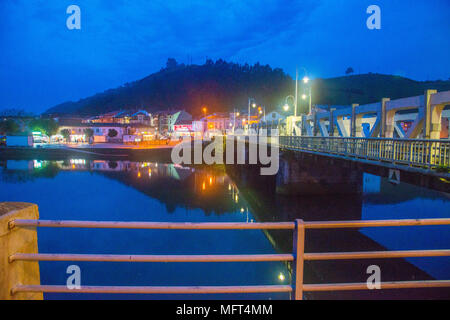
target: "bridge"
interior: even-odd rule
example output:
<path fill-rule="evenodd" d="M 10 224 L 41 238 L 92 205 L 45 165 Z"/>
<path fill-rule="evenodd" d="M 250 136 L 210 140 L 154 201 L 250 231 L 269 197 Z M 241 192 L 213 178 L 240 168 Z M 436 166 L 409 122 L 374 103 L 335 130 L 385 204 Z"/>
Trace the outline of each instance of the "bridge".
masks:
<path fill-rule="evenodd" d="M 280 147 L 284 149 L 319 153 L 351 158 L 379 161 L 430 168 L 450 166 L 450 141 L 448 137 L 448 122 L 443 129 L 443 119 L 450 117 L 450 110 L 446 110 L 446 106 L 450 104 L 450 91 L 438 92 L 434 90 L 426 90 L 424 95 L 393 100 L 384 97 L 380 102 L 360 106 L 355 104 L 350 107 L 338 109 L 330 108 L 329 112 L 316 107 L 310 115 L 304 115 L 300 117 L 288 117 L 286 125 L 285 136 L 280 137 Z M 401 122 L 409 122 L 410 126 L 406 130 L 401 126 Z M 441 139 L 441 133 L 447 134 L 447 139 Z"/>
<path fill-rule="evenodd" d="M 353 104 L 351 107 L 331 108 L 328 112 L 324 107 L 316 106 L 311 114 L 286 118 L 286 127 L 280 127 L 279 146 L 283 153 L 292 153 L 294 157 L 280 157 L 280 172 L 282 189 L 297 190 L 302 193 L 311 190 L 311 181 L 305 182 L 305 168 L 298 168 L 305 162 L 314 163 L 323 174 L 314 177 L 314 180 L 336 184 L 335 192 L 344 190 L 344 180 L 348 182 L 352 171 L 362 171 L 386 177 L 395 176 L 400 183 L 400 172 L 403 181 L 424 187 L 447 192 L 450 179 L 450 141 L 448 137 L 448 118 L 450 118 L 450 91 L 426 90 L 423 95 L 392 100 L 384 97 L 380 102 L 364 105 Z M 345 167 L 348 171 L 346 175 L 338 178 L 333 171 L 339 161 L 341 170 Z M 312 155 L 315 159 L 305 159 L 305 155 Z M 271 142 L 276 144 L 278 140 L 272 138 Z M 324 161 L 318 161 L 318 156 Z"/>
<path fill-rule="evenodd" d="M 445 106 L 450 105 L 450 91 L 437 92 L 437 90 L 426 90 L 423 95 L 392 100 L 384 97 L 380 102 L 364 105 L 354 104 L 350 107 L 336 108 L 330 107 L 330 111 L 322 110 L 319 105 L 313 109 L 311 114 L 297 117 L 287 117 L 286 135 L 305 136 L 338 137 L 383 138 L 394 138 L 394 137 L 410 139 L 440 139 L 443 126 L 442 118 L 450 118 L 450 110 Z M 410 122 L 411 126 L 406 131 L 401 127 L 400 122 Z"/>
<path fill-rule="evenodd" d="M 450 91 L 437 92 L 436 90 L 426 90 L 423 95 L 393 100 L 384 97 L 380 102 L 364 105 L 354 105 L 338 109 L 332 108 L 328 111 L 316 106 L 311 114 L 287 118 L 286 125 L 279 142 L 281 149 L 356 161 L 362 163 L 429 175 L 439 174 L 440 178 L 449 179 L 448 169 L 450 165 L 450 141 L 448 137 L 448 119 L 450 115 Z M 401 126 L 406 123 L 410 126 Z M 382 173 L 386 176 L 390 173 Z"/>

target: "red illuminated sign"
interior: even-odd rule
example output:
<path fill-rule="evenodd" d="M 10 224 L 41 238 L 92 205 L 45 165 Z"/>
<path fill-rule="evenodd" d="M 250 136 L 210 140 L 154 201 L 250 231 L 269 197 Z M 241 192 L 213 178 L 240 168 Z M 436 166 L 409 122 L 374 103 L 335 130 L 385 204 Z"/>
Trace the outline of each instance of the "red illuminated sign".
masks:
<path fill-rule="evenodd" d="M 192 125 L 174 125 L 174 131 L 192 131 Z"/>

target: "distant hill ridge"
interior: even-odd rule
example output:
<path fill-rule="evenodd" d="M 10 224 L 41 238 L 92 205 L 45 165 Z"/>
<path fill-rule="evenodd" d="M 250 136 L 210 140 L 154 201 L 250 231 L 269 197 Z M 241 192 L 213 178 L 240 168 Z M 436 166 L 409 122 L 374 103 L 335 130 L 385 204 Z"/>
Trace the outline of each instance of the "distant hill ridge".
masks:
<path fill-rule="evenodd" d="M 144 109 L 151 112 L 163 110 L 185 110 L 195 116 L 201 115 L 203 106 L 207 108 L 208 113 L 232 111 L 236 109 L 245 110 L 249 96 L 255 99 L 258 105 L 265 106 L 267 112 L 277 109 L 280 111 L 286 97 L 295 91 L 295 84 L 292 78 L 279 68 L 273 69 L 267 65 L 241 65 L 220 60 L 215 61 L 209 60 L 203 65 L 178 65 L 174 59 L 168 59 L 167 67 L 138 81 L 127 83 L 120 87 L 102 92 L 75 102 L 65 102 L 47 110 L 44 114 L 58 116 L 89 116 L 117 110 L 131 110 Z M 404 77 L 370 73 L 323 79 L 314 79 L 312 88 L 313 104 L 329 105 L 349 105 L 353 103 L 364 104 L 380 101 L 384 96 L 393 99 L 423 94 L 425 89 L 450 90 L 450 81 L 415 81 Z M 300 111 L 306 110 L 306 103 L 299 100 Z M 300 94 L 304 92 L 300 83 Z"/>

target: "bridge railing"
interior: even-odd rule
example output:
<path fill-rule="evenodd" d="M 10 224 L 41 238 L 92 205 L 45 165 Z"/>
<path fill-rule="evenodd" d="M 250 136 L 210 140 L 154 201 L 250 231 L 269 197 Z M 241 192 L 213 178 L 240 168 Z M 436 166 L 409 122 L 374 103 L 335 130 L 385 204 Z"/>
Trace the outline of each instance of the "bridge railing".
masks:
<path fill-rule="evenodd" d="M 292 292 L 295 300 L 302 300 L 304 292 L 323 291 L 356 290 L 364 290 L 369 289 L 366 283 L 347 283 L 305 284 L 303 280 L 305 261 L 320 260 L 334 260 L 351 259 L 425 257 L 450 256 L 450 250 L 373 251 L 369 252 L 341 252 L 305 253 L 305 231 L 309 229 L 323 229 L 377 227 L 419 226 L 432 225 L 450 225 L 450 218 L 442 219 L 381 220 L 306 222 L 299 220 L 292 222 L 254 223 L 182 223 L 160 222 L 123 222 L 101 221 L 79 221 L 16 219 L 9 221 L 8 228 L 12 231 L 23 228 L 46 227 L 81 228 L 113 228 L 148 229 L 231 230 L 267 229 L 288 230 L 293 230 L 293 254 L 223 255 L 131 255 L 28 253 L 18 252 L 11 254 L 8 258 L 10 264 L 26 261 L 102 261 L 125 262 L 240 262 L 281 261 L 292 262 L 291 285 L 214 286 L 83 286 L 73 289 L 63 285 L 33 285 L 17 283 L 11 288 L 11 295 L 22 293 L 50 292 L 57 293 L 129 293 L 152 294 L 194 294 L 217 293 L 247 293 Z M 394 281 L 379 283 L 381 289 L 446 287 L 450 287 L 450 280 L 419 280 L 417 281 Z"/>
<path fill-rule="evenodd" d="M 432 167 L 450 167 L 450 140 L 432 140 L 410 139 L 373 138 L 337 137 L 316 137 L 294 136 L 281 136 L 279 144 L 281 148 L 304 151 L 334 154 L 343 156 L 360 158 L 369 160 L 384 161 L 408 165 Z"/>

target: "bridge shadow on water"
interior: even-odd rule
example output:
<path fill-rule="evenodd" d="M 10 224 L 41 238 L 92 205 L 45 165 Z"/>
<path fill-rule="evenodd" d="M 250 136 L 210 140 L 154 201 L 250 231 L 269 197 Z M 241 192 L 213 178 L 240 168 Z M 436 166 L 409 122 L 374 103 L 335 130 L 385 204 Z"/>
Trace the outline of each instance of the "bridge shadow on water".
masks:
<path fill-rule="evenodd" d="M 24 162 L 8 161 L 0 164 L 4 169 L 1 178 L 5 183 L 23 183 L 38 180 L 53 180 L 63 172 L 85 173 L 108 178 L 107 183 L 116 181 L 164 204 L 166 210 L 159 215 L 154 212 L 147 218 L 153 220 L 157 218 L 167 220 L 175 217 L 165 215 L 165 211 L 171 214 L 182 208 L 186 210 L 186 215 L 177 217 L 181 219 L 201 222 L 213 220 L 245 219 L 244 215 L 235 217 L 229 213 L 240 212 L 247 206 L 250 217 L 259 222 L 290 221 L 301 218 L 305 221 L 354 220 L 379 218 L 367 215 L 367 206 L 377 206 L 377 210 L 386 210 L 392 204 L 402 203 L 415 198 L 442 199 L 449 196 L 407 184 L 395 186 L 382 179 L 375 179 L 378 183 L 370 183 L 365 172 L 337 164 L 331 166 L 317 158 L 301 161 L 282 157 L 278 176 L 260 176 L 260 167 L 247 165 L 227 166 L 225 171 L 221 168 L 191 168 L 153 162 L 136 162 L 130 161 L 74 159 L 55 162 L 45 162 L 33 160 Z M 431 280 L 432 276 L 407 259 L 367 259 L 363 260 L 311 261 L 305 263 L 305 283 L 322 283 L 365 282 L 369 276 L 366 272 L 368 266 L 377 265 L 381 268 L 381 281 Z M 382 244 L 379 237 L 370 237 L 363 229 L 306 230 L 305 252 L 383 251 L 396 249 Z M 346 291 L 315 293 L 305 293 L 306 299 L 434 299 L 450 297 L 450 289 L 395 289 L 397 290 Z M 268 248 L 273 247 L 278 253 L 292 253 L 292 231 L 271 230 L 264 233 L 271 244 L 264 241 Z M 399 218 L 398 211 L 381 215 L 388 218 Z M 118 209 L 132 211 L 127 203 Z M 250 274 L 258 274 L 252 265 L 248 270 Z M 424 243 L 422 249 L 431 249 L 430 244 Z M 135 208 L 142 209 L 143 204 L 137 204 Z M 443 243 L 448 248 L 448 240 L 443 239 Z M 196 249 L 206 249 L 199 244 Z M 148 248 L 148 244 L 142 243 L 143 248 Z M 108 207 L 104 214 L 110 214 Z M 63 178 L 67 179 L 68 175 L 62 174 Z M 236 198 L 238 189 L 239 203 Z M 103 197 L 111 197 L 106 193 Z M 70 180 L 61 180 L 65 183 Z M 442 269 L 445 265 L 437 267 Z"/>
<path fill-rule="evenodd" d="M 349 171 L 349 168 L 336 165 L 330 168 L 328 163 L 320 163 L 320 157 L 310 161 L 303 161 L 293 165 L 289 159 L 280 159 L 280 172 L 275 176 L 260 176 L 258 166 L 227 166 L 227 172 L 237 185 L 241 194 L 247 201 L 255 218 L 259 222 L 290 221 L 301 218 L 305 221 L 362 220 L 364 203 L 386 201 L 363 191 L 363 171 Z M 366 271 L 368 266 L 375 265 L 380 266 L 382 282 L 393 281 L 432 280 L 434 278 L 405 259 L 377 259 L 314 261 L 305 261 L 304 283 L 351 283 L 360 282 L 365 283 L 370 275 Z M 305 242 L 305 252 L 384 251 L 389 249 L 364 234 L 358 229 L 315 229 L 306 231 Z M 400 289 L 304 293 L 307 299 L 449 299 L 450 289 L 425 288 L 427 289 Z M 292 253 L 292 232 L 280 230 L 267 230 L 266 234 L 277 251 L 284 253 Z M 395 195 L 392 185 L 384 183 L 394 202 L 399 201 L 412 195 L 416 187 L 406 185 L 406 192 L 401 192 L 403 196 Z M 396 218 L 393 212 L 391 218 Z M 287 174 L 286 167 L 290 167 Z"/>

